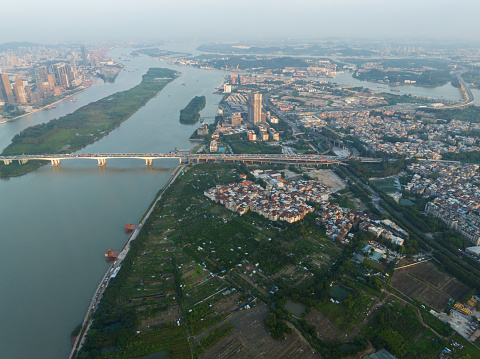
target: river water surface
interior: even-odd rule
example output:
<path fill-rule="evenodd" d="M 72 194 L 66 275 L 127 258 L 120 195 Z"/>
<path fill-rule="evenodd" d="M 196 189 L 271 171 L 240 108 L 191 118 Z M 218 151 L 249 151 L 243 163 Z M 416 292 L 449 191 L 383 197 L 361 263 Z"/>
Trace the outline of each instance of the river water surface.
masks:
<path fill-rule="evenodd" d="M 138 221 L 157 192 L 167 180 L 178 162 L 173 160 L 156 160 L 152 168 L 146 168 L 143 160 L 109 160 L 106 168 L 98 168 L 94 160 L 63 161 L 60 167 L 54 169 L 48 165 L 24 176 L 0 181 L 0 221 L 1 225 L 0 278 L 0 359 L 39 358 L 51 359 L 68 357 L 70 349 L 69 334 L 82 320 L 93 292 L 107 267 L 104 256 L 107 249 L 120 249 L 127 238 L 123 231 L 125 223 Z M 179 112 L 194 96 L 205 95 L 208 102 L 201 116 L 214 116 L 221 96 L 212 94 L 223 79 L 223 72 L 170 67 L 183 72 L 180 77 L 165 87 L 159 94 L 119 127 L 100 141 L 85 148 L 81 153 L 113 152 L 168 152 L 174 148 L 185 149 L 192 148 L 192 143 L 187 139 L 196 127 L 180 125 Z M 126 69 L 120 73 L 114 84 L 98 83 L 76 96 L 77 102 L 63 101 L 53 110 L 40 112 L 0 126 L 0 147 L 6 147 L 13 136 L 24 128 L 71 112 L 77 108 L 121 90 L 125 90 L 137 85 L 149 67 L 166 65 L 142 56 L 125 61 Z M 124 49 L 114 49 L 110 55 L 117 60 L 119 54 L 131 52 Z"/>
<path fill-rule="evenodd" d="M 69 334 L 82 320 L 94 291 L 107 267 L 103 254 L 109 249 L 120 249 L 127 238 L 122 228 L 127 222 L 136 223 L 178 163 L 170 160 L 156 160 L 152 168 L 146 168 L 142 160 L 109 160 L 106 168 L 98 168 L 93 160 L 64 161 L 58 169 L 45 166 L 22 177 L 0 180 L 0 359 L 34 358 L 41 359 L 59 359 L 67 357 L 70 350 Z M 201 115 L 207 117 L 214 116 L 221 96 L 211 94 L 222 83 L 224 72 L 172 66 L 145 56 L 130 58 L 121 54 L 129 54 L 131 49 L 113 49 L 110 54 L 117 62 L 119 57 L 128 59 L 125 70 L 121 72 L 113 84 L 97 83 L 76 96 L 77 102 L 73 103 L 67 100 L 57 104 L 54 110 L 39 112 L 0 126 L 0 148 L 6 147 L 13 136 L 28 126 L 48 121 L 115 92 L 128 89 L 138 84 L 149 67 L 168 67 L 183 73 L 180 77 L 168 85 L 153 99 L 106 137 L 84 149 L 80 153 L 115 152 L 167 152 L 174 148 L 185 149 L 193 147 L 188 138 L 195 128 L 179 124 L 179 111 L 196 95 L 206 95 L 207 104 Z M 440 88 L 397 87 L 401 92 L 439 98 L 460 99 L 458 90 L 448 85 Z M 375 88 L 379 85 L 353 79 L 350 74 L 345 74 L 332 81 Z M 196 53 L 196 44 L 169 44 L 166 49 Z"/>

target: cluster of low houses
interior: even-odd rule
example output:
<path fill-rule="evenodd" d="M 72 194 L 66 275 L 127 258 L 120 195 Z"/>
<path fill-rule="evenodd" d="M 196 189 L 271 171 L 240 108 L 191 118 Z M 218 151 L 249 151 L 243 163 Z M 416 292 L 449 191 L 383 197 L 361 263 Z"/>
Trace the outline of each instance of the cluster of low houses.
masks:
<path fill-rule="evenodd" d="M 291 223 L 303 219 L 306 214 L 314 211 L 314 208 L 306 202 L 319 203 L 328 200 L 329 191 L 326 187 L 315 181 L 296 181 L 288 182 L 275 179 L 281 185 L 276 187 L 269 186 L 268 190 L 250 181 L 246 181 L 239 183 L 233 183 L 225 185 L 218 185 L 214 188 L 208 189 L 204 193 L 208 198 L 222 204 L 228 209 L 242 215 L 250 210 L 274 221 L 282 220 Z"/>

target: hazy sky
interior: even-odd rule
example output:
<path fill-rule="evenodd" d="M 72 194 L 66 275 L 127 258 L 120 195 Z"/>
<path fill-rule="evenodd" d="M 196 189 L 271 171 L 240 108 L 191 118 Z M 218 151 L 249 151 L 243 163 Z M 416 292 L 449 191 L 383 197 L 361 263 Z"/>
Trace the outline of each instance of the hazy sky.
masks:
<path fill-rule="evenodd" d="M 477 17 L 480 12 L 480 1 L 476 0 L 294 0 L 287 1 L 281 0 L 137 0 L 25 0 L 21 1 L 3 0 L 1 5 L 0 42 L 21 41 L 51 42 L 77 40 L 126 40 L 200 37 L 214 39 L 242 38 L 257 39 L 276 37 L 289 38 L 356 37 L 408 39 L 417 38 L 480 40 L 480 22 Z"/>

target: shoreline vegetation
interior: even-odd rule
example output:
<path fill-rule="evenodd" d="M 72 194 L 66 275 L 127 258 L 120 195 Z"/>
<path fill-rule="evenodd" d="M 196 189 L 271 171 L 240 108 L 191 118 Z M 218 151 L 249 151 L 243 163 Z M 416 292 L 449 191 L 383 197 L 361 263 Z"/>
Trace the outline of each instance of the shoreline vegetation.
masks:
<path fill-rule="evenodd" d="M 22 131 L 12 139 L 12 143 L 3 150 L 2 155 L 61 153 L 71 153 L 97 141 L 105 136 L 135 113 L 177 76 L 175 71 L 162 68 L 150 68 L 143 77 L 140 84 L 128 90 L 119 92 L 82 107 L 72 113 L 39 125 L 29 127 Z M 38 168 L 47 163 L 43 161 L 30 161 L 22 165 L 14 162 L 7 166 L 0 164 L 0 177 L 9 177 L 20 176 Z"/>
<path fill-rule="evenodd" d="M 131 55 L 132 56 L 146 55 L 158 59 L 162 58 L 183 57 L 190 56 L 192 55 L 188 53 L 176 52 L 170 51 L 157 48 L 142 48 L 144 49 L 139 49 L 132 52 Z"/>
<path fill-rule="evenodd" d="M 199 112 L 204 109 L 206 104 L 206 100 L 205 96 L 195 96 L 189 103 L 185 108 L 180 111 L 180 123 L 186 125 L 192 125 L 196 124 L 200 117 Z"/>

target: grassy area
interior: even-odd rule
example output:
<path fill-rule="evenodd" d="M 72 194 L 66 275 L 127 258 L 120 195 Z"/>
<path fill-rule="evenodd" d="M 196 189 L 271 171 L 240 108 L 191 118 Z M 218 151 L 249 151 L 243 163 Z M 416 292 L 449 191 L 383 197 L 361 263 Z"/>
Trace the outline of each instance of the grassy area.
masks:
<path fill-rule="evenodd" d="M 141 83 L 129 90 L 116 93 L 112 95 L 82 107 L 72 113 L 46 123 L 28 127 L 12 139 L 12 143 L 3 150 L 2 155 L 29 154 L 71 153 L 102 138 L 133 114 L 175 78 L 175 72 L 169 69 L 151 68 L 143 77 Z M 45 162 L 36 161 L 25 165 L 14 163 L 7 166 L 0 166 L 0 176 L 2 177 L 22 175 L 38 167 Z"/>
<path fill-rule="evenodd" d="M 381 93 L 380 96 L 384 98 L 387 102 L 387 106 L 395 105 L 401 103 L 406 103 L 425 104 L 429 104 L 433 102 L 432 100 L 420 99 L 413 97 L 415 96 L 409 95 L 399 95 L 388 93 Z"/>
<path fill-rule="evenodd" d="M 236 135 L 224 136 L 222 137 L 222 141 L 230 145 L 235 153 L 248 153 L 271 154 L 282 154 L 282 146 L 269 146 L 266 142 L 260 141 L 249 141 L 246 139 L 244 134 L 234 134 Z"/>
<path fill-rule="evenodd" d="M 446 337 L 450 336 L 453 332 L 453 329 L 447 324 L 443 322 L 439 319 L 425 310 L 421 310 L 421 313 L 424 323 L 437 332 L 437 333 Z"/>
<path fill-rule="evenodd" d="M 370 297 L 360 292 L 351 294 L 343 301 L 340 304 L 329 301 L 319 304 L 316 308 L 317 310 L 327 316 L 337 327 L 346 332 L 350 332 L 365 318 L 366 314 L 373 304 L 373 299 Z"/>
<path fill-rule="evenodd" d="M 231 323 L 227 322 L 218 328 L 215 329 L 201 340 L 202 345 L 206 348 L 209 348 L 216 344 L 219 340 L 225 336 L 233 330 L 233 326 Z"/>
<path fill-rule="evenodd" d="M 452 344 L 447 347 L 453 351 L 451 355 L 452 358 L 457 359 L 471 359 L 479 357 L 479 350 L 469 341 L 456 332 L 451 341 L 452 342 L 456 342 L 463 346 L 463 349 L 455 348 Z"/>
<path fill-rule="evenodd" d="M 191 357 L 189 348 L 188 347 L 187 336 L 184 328 L 173 325 L 167 325 L 163 328 L 154 330 L 146 333 L 141 333 L 134 338 L 124 350 L 117 353 L 117 358 L 129 358 L 164 351 L 168 352 L 168 357 L 173 358 L 184 358 L 186 359 Z M 107 358 L 111 357 L 112 353 L 107 353 L 103 357 Z"/>

